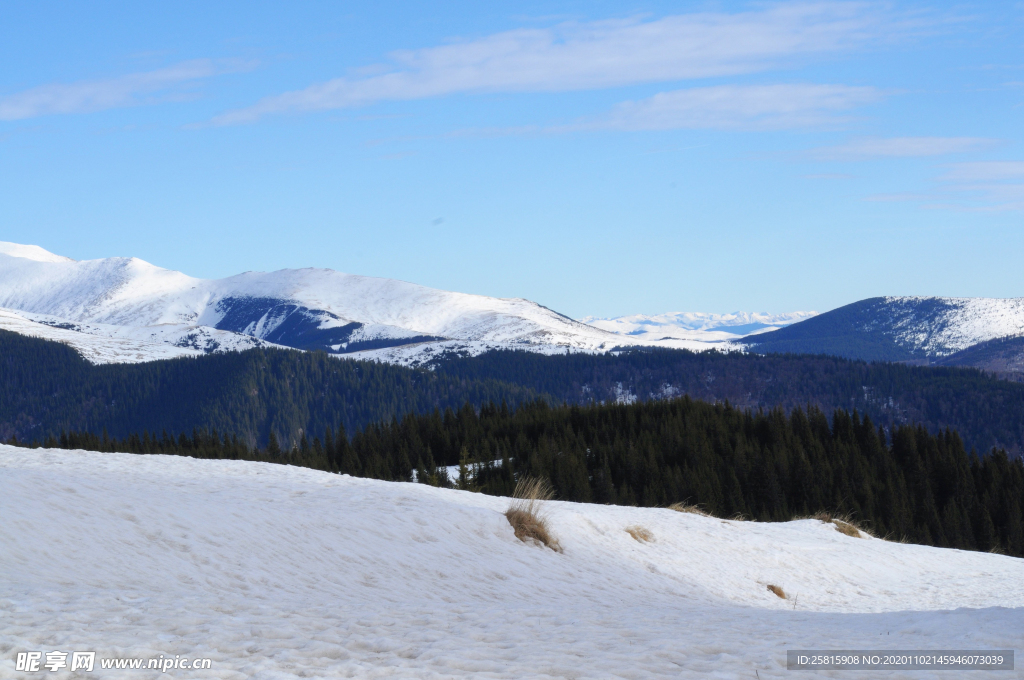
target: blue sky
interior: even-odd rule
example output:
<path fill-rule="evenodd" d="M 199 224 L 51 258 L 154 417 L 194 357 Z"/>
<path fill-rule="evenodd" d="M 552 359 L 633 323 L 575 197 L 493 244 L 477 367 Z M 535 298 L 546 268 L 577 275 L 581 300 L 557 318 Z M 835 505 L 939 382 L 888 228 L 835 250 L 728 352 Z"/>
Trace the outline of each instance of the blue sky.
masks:
<path fill-rule="evenodd" d="M 0 239 L 34 244 L 79 259 L 128 254 L 197 276 L 220 277 L 247 270 L 316 266 L 501 297 L 527 297 L 574 317 L 681 311 L 822 311 L 877 294 L 1024 297 L 1024 4 L 628 2 L 518 2 L 240 3 L 4 3 L 0 19 Z"/>

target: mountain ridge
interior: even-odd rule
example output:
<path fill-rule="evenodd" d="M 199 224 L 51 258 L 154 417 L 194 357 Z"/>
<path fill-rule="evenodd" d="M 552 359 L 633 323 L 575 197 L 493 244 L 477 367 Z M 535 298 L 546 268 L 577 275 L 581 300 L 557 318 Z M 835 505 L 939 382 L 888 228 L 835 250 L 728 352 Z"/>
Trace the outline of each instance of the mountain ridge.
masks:
<path fill-rule="evenodd" d="M 933 296 L 891 296 L 870 298 L 849 304 L 784 328 L 736 341 L 751 351 L 762 353 L 798 353 L 827 354 L 870 361 L 897 361 L 929 365 L 993 340 L 1024 336 L 1024 298 L 948 298 Z"/>
<path fill-rule="evenodd" d="M 299 349 L 320 350 L 333 354 L 388 360 L 382 349 L 406 348 L 391 360 L 414 364 L 439 352 L 469 355 L 492 349 L 525 349 L 547 353 L 570 351 L 605 352 L 620 346 L 650 345 L 701 350 L 717 344 L 694 340 L 672 339 L 659 343 L 626 337 L 577 321 L 537 303 L 521 298 L 498 298 L 434 289 L 407 282 L 313 268 L 244 273 L 221 279 L 200 279 L 129 257 L 74 261 L 36 247 L 0 242 L 0 307 L 22 315 L 45 315 L 53 323 L 88 324 L 87 334 L 111 336 L 110 326 L 137 329 L 129 333 L 167 344 L 188 346 L 187 338 L 197 333 L 211 337 L 224 332 Z M 241 338 L 231 342 L 206 343 L 210 352 L 244 348 L 251 341 Z M 92 352 L 93 360 L 103 360 L 99 353 Z M 725 352 L 734 348 L 717 343 Z M 149 330 L 161 326 L 159 334 Z"/>

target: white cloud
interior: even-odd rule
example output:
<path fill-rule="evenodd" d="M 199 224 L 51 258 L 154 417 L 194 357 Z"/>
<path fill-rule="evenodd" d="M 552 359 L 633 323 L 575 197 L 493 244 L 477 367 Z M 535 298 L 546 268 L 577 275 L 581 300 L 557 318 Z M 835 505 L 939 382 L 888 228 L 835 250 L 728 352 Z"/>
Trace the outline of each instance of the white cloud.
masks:
<path fill-rule="evenodd" d="M 1024 211 L 1024 161 L 982 161 L 946 164 L 947 172 L 937 178 L 940 183 L 931 192 L 920 194 L 887 194 L 871 196 L 865 200 L 884 201 L 919 201 L 925 208 L 978 212 Z"/>
<path fill-rule="evenodd" d="M 985 161 L 983 162 L 970 162 L 950 164 L 945 166 L 949 171 L 939 179 L 950 181 L 964 181 L 968 182 L 981 181 L 993 181 L 1013 179 L 1024 177 L 1024 162 L 1018 161 Z"/>
<path fill-rule="evenodd" d="M 1024 170 L 1024 161 L 983 161 L 951 164 L 946 166 L 948 171 L 938 179 L 950 183 L 943 189 L 949 193 L 959 194 L 975 202 L 980 201 L 986 210 L 1024 210 Z"/>
<path fill-rule="evenodd" d="M 268 114 L 358 107 L 385 100 L 407 100 L 469 92 L 538 92 L 595 89 L 633 84 L 743 74 L 784 65 L 795 57 L 838 51 L 856 46 L 887 30 L 865 3 L 829 3 L 783 5 L 765 10 L 731 14 L 703 13 L 673 16 L 651 21 L 628 20 L 559 25 L 555 28 L 514 30 L 454 44 L 392 53 L 387 72 L 370 75 L 351 75 L 267 98 L 250 107 L 222 114 L 212 121 L 219 124 L 247 122 Z"/>
<path fill-rule="evenodd" d="M 581 124 L 576 127 L 630 130 L 648 130 L 692 128 L 739 129 L 774 129 L 815 126 L 838 121 L 835 113 L 878 100 L 882 94 L 874 88 L 837 85 L 778 84 L 751 86 L 721 86 L 689 89 L 660 93 L 649 98 L 620 104 L 603 120 Z"/>
<path fill-rule="evenodd" d="M 130 74 L 110 79 L 87 81 L 65 84 L 47 84 L 0 98 L 0 120 L 19 120 L 47 115 L 85 113 L 145 103 L 141 96 L 158 92 L 179 84 L 245 68 L 247 64 L 202 59 L 183 62 L 166 68 L 140 73 Z"/>
<path fill-rule="evenodd" d="M 841 145 L 816 149 L 811 154 L 822 159 L 845 160 L 864 160 L 878 158 L 926 157 L 966 152 L 990 147 L 998 143 L 998 140 L 973 137 L 898 137 L 894 138 L 861 138 Z"/>

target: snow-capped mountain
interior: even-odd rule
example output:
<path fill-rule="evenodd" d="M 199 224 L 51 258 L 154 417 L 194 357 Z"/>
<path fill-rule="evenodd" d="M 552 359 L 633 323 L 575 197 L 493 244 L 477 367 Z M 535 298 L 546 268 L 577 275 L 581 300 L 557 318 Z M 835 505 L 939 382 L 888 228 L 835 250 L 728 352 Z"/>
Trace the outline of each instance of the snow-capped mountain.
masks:
<path fill-rule="evenodd" d="M 586 317 L 582 321 L 598 328 L 639 339 L 653 341 L 672 339 L 693 340 L 709 342 L 723 342 L 750 335 L 774 330 L 814 317 L 818 312 L 797 312 L 773 314 L 761 312 L 736 312 L 725 314 L 690 312 L 673 312 L 656 315 L 645 315 L 641 314 L 608 318 Z"/>
<path fill-rule="evenodd" d="M 991 298 L 879 297 L 853 303 L 780 330 L 744 339 L 743 344 L 759 352 L 790 352 L 825 353 L 867 360 L 910 361 L 930 363 L 992 340 L 1024 336 L 1024 298 L 995 299 Z"/>
<path fill-rule="evenodd" d="M 323 269 L 248 272 L 220 280 L 199 279 L 136 259 L 117 257 L 78 262 L 35 246 L 0 242 L 0 328 L 67 343 L 94 363 L 135 362 L 265 346 L 281 346 L 409 365 L 423 365 L 445 354 L 475 355 L 494 349 L 521 349 L 549 354 L 576 351 L 600 353 L 634 345 L 699 350 L 824 353 L 863 359 L 975 365 L 969 356 L 958 362 L 958 353 L 992 340 L 1024 336 L 1024 299 L 908 297 L 871 298 L 820 315 L 814 312 L 705 314 L 684 312 L 575 320 L 526 299 L 491 297 L 439 290 L 397 280 L 354 275 Z M 997 364 L 1009 370 L 1024 360 L 1015 346 L 985 351 L 986 369 Z"/>
<path fill-rule="evenodd" d="M 475 354 L 495 348 L 513 348 L 552 353 L 570 351 L 605 352 L 624 345 L 653 345 L 701 350 L 716 344 L 686 339 L 655 341 L 624 336 L 576 321 L 533 302 L 444 291 L 395 280 L 353 275 L 322 269 L 283 270 L 269 273 L 249 272 L 219 280 L 198 279 L 133 258 L 110 258 L 77 262 L 37 247 L 0 242 L 0 307 L 10 311 L 0 319 L 0 327 L 57 339 L 52 328 L 76 334 L 70 343 L 94 361 L 123 361 L 127 355 L 146 361 L 146 346 L 153 345 L 152 359 L 203 351 L 230 351 L 268 343 L 415 365 L 445 352 Z M 134 344 L 115 349 L 110 339 L 127 340 Z M 94 347 L 92 338 L 102 338 L 102 347 Z"/>

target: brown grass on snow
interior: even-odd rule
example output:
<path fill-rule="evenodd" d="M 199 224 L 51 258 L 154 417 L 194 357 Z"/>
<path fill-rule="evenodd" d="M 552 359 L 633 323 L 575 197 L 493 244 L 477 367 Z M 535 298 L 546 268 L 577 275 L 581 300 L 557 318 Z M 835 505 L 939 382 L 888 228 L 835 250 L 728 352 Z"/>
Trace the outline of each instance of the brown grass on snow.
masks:
<path fill-rule="evenodd" d="M 654 538 L 653 534 L 647 529 L 638 525 L 634 525 L 632 526 L 626 527 L 625 531 L 630 534 L 633 538 L 639 542 L 652 542 Z"/>
<path fill-rule="evenodd" d="M 779 586 L 768 584 L 766 589 L 771 592 L 781 599 L 787 599 L 787 596 L 783 589 Z"/>
<path fill-rule="evenodd" d="M 694 514 L 706 517 L 710 517 L 711 515 L 705 511 L 699 506 L 694 504 L 690 504 L 684 501 L 685 502 L 677 502 L 668 506 L 669 509 L 679 512 Z"/>
<path fill-rule="evenodd" d="M 542 544 L 557 552 L 563 552 L 557 540 L 550 532 L 546 520 L 541 511 L 544 502 L 554 497 L 554 492 L 547 480 L 531 478 L 523 478 L 517 483 L 513 498 L 505 515 L 513 529 L 516 537 L 525 542 L 531 541 Z"/>
<path fill-rule="evenodd" d="M 827 524 L 828 523 L 834 524 L 837 531 L 845 535 L 858 538 L 864 538 L 863 534 L 871 534 L 858 523 L 849 515 L 835 515 L 832 513 L 824 511 L 820 511 L 805 519 L 815 519 Z"/>

